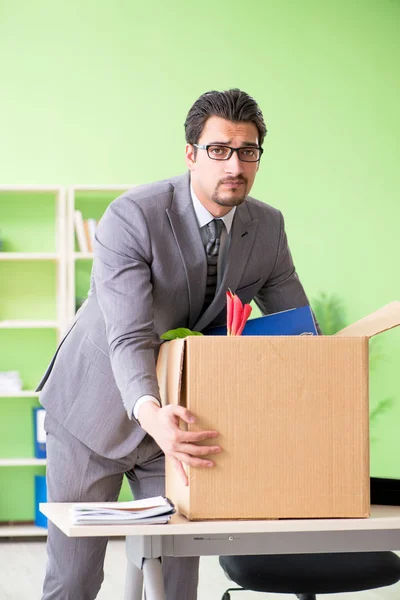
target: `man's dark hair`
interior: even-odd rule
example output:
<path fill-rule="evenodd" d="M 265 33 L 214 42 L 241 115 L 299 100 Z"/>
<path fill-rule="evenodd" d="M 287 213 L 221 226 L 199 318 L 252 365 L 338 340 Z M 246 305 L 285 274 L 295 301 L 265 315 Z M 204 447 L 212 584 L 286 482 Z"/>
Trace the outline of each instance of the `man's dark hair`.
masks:
<path fill-rule="evenodd" d="M 262 113 L 258 105 L 254 99 L 246 93 L 236 88 L 221 92 L 213 90 L 205 93 L 197 99 L 189 111 L 185 123 L 185 130 L 186 142 L 192 145 L 198 143 L 205 124 L 208 119 L 213 116 L 217 116 L 235 123 L 244 122 L 253 122 L 258 130 L 260 147 L 266 135 L 267 131 Z"/>

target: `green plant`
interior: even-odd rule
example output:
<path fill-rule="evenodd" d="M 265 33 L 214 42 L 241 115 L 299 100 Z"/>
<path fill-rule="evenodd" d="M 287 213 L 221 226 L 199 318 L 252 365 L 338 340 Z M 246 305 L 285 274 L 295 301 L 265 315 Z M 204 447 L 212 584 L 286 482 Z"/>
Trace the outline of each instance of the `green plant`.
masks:
<path fill-rule="evenodd" d="M 342 329 L 346 326 L 345 308 L 341 298 L 334 294 L 328 294 L 322 291 L 317 298 L 312 302 L 313 310 L 322 332 L 325 335 L 333 335 Z"/>
<path fill-rule="evenodd" d="M 201 332 L 193 331 L 189 329 L 185 328 L 176 328 L 178 329 L 169 330 L 161 335 L 161 339 L 168 341 L 175 339 L 184 338 L 188 337 L 189 336 L 200 336 L 204 335 Z"/>
<path fill-rule="evenodd" d="M 311 303 L 317 320 L 324 335 L 333 335 L 348 325 L 344 303 L 342 299 L 335 294 L 329 294 L 322 291 L 316 299 Z M 394 397 L 388 397 L 377 402 L 373 409 L 370 410 L 370 429 L 372 431 L 381 416 L 385 414 L 392 408 L 394 401 Z M 380 339 L 374 338 L 369 341 L 369 368 L 371 373 L 376 370 L 380 362 L 384 357 L 379 340 Z M 371 435 L 371 443 L 376 441 L 376 437 Z"/>

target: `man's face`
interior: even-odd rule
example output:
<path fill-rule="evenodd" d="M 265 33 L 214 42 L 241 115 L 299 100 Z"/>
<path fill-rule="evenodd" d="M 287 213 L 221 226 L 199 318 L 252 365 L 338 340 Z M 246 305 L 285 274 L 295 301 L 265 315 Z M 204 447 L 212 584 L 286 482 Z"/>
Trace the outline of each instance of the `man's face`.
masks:
<path fill-rule="evenodd" d="M 249 193 L 251 189 L 259 166 L 259 162 L 241 162 L 236 151 L 228 160 L 214 160 L 209 158 L 206 149 L 197 149 L 196 156 L 192 145 L 186 144 L 186 159 L 187 165 L 191 172 L 191 180 L 194 191 L 201 202 L 214 216 L 223 216 L 233 207 L 241 204 Z M 206 145 L 213 144 L 230 146 L 235 148 L 258 145 L 259 144 L 257 127 L 251 122 L 234 123 L 217 116 L 211 116 L 206 122 L 199 140 L 198 144 Z"/>

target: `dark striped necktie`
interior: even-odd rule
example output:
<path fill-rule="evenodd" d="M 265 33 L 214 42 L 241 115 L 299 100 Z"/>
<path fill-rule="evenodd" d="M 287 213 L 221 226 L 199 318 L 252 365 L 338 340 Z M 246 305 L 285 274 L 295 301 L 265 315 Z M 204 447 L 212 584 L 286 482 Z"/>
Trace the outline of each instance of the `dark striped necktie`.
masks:
<path fill-rule="evenodd" d="M 220 248 L 220 238 L 224 222 L 220 219 L 214 219 L 207 224 L 208 241 L 205 247 L 207 259 L 207 275 L 206 292 L 202 312 L 206 310 L 214 298 L 217 287 L 218 275 L 217 271 L 219 250 Z"/>

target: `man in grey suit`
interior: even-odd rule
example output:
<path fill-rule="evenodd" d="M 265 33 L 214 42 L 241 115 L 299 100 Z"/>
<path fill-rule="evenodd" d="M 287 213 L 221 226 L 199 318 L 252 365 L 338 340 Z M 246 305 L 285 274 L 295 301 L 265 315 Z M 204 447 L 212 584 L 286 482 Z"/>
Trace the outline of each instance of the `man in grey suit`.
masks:
<path fill-rule="evenodd" d="M 277 210 L 248 196 L 259 168 L 266 128 L 262 114 L 256 102 L 244 92 L 235 89 L 224 92 L 213 91 L 202 95 L 190 109 L 185 123 L 187 173 L 181 176 L 133 188 L 111 203 L 100 222 L 96 234 L 92 278 L 89 296 L 59 348 L 39 387 L 41 402 L 46 409 L 48 500 L 53 502 L 74 501 L 116 501 L 125 473 L 136 499 L 164 494 L 164 458 L 171 459 L 187 484 L 184 464 L 199 468 L 213 467 L 212 455 L 222 450 L 216 443 L 217 431 L 185 432 L 179 428 L 179 419 L 192 423 L 196 418 L 186 408 L 175 406 L 161 407 L 155 368 L 161 333 L 183 326 L 197 331 L 226 322 L 226 291 L 229 287 L 246 303 L 254 299 L 264 314 L 306 305 L 308 301 L 295 270 L 287 242 L 282 214 Z M 95 598 L 101 586 L 107 538 L 67 538 L 50 523 L 48 539 L 48 560 L 43 600 L 89 600 Z M 168 600 L 196 600 L 198 558 L 164 559 L 163 570 Z M 197 443 L 209 439 L 208 447 Z"/>

